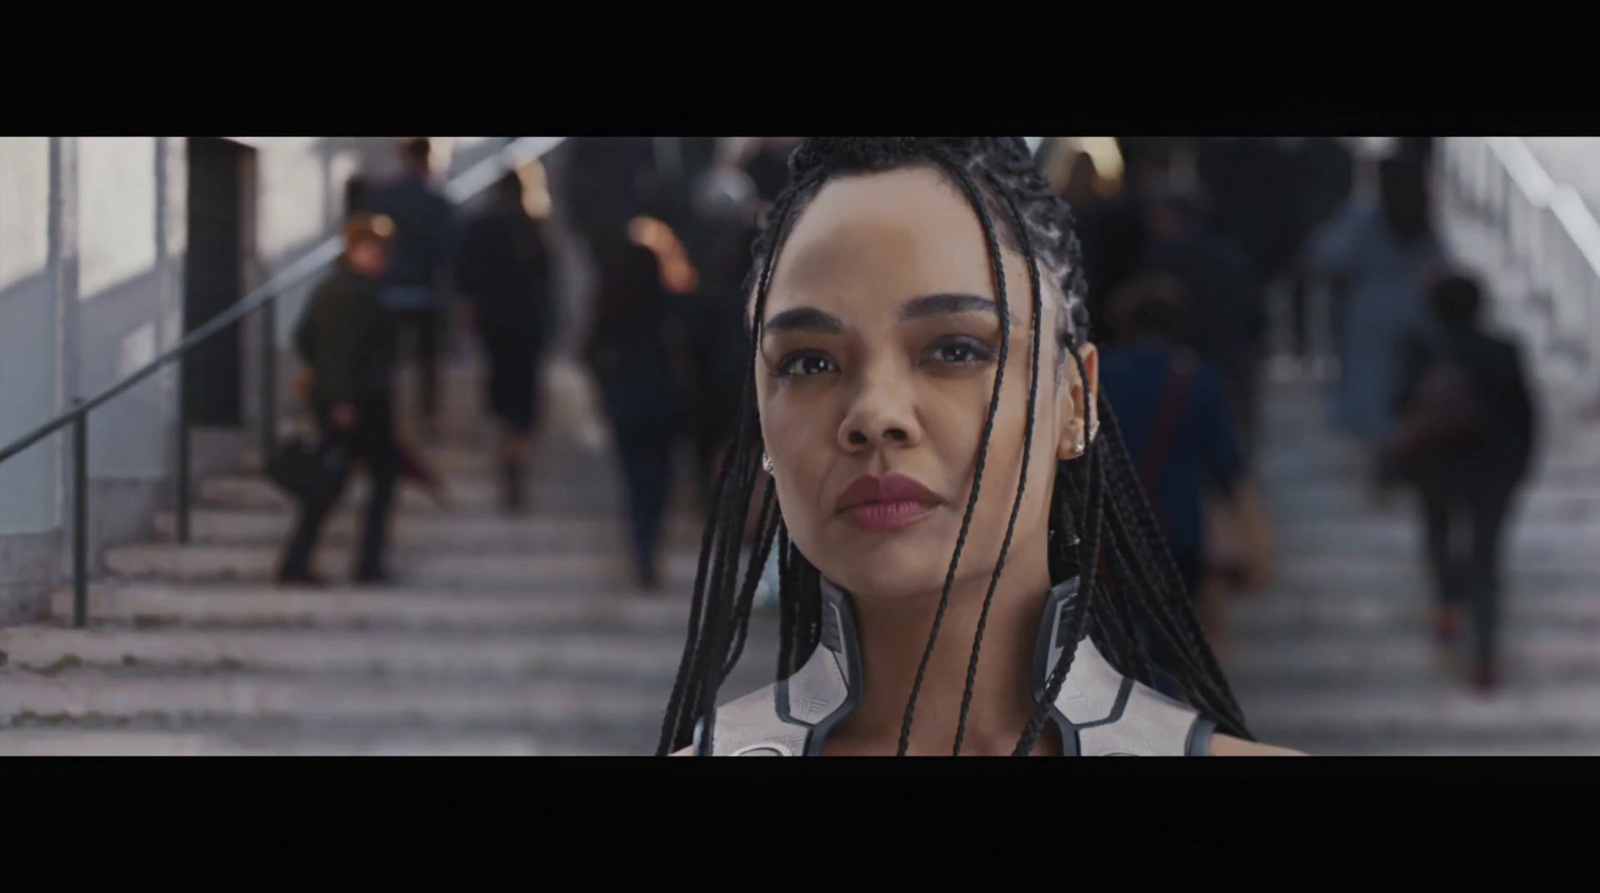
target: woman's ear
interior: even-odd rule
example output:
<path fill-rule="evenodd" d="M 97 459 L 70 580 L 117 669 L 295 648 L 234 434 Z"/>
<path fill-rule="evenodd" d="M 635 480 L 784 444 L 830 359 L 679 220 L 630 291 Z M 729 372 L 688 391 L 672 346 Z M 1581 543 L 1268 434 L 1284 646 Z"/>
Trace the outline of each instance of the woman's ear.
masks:
<path fill-rule="evenodd" d="M 1095 346 L 1087 344 L 1078 349 L 1087 382 L 1080 377 L 1077 364 L 1070 356 L 1065 356 L 1064 385 L 1058 392 L 1058 416 L 1061 420 L 1057 452 L 1058 458 L 1064 460 L 1073 459 L 1083 455 L 1098 430 L 1099 422 L 1095 409 L 1099 395 L 1098 355 Z"/>

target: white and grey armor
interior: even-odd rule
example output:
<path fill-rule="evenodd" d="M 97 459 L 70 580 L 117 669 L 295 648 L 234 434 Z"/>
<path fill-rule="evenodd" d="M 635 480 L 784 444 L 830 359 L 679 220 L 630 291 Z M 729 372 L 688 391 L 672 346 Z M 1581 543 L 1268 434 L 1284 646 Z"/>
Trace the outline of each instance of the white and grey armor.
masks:
<path fill-rule="evenodd" d="M 850 596 L 824 581 L 822 639 L 811 659 L 790 678 L 718 707 L 711 749 L 717 756 L 819 756 L 828 732 L 855 708 L 861 686 L 859 646 Z M 1067 755 L 1102 756 L 1205 756 L 1215 725 L 1191 708 L 1119 673 L 1085 636 L 1079 643 L 1071 668 L 1051 712 Z M 1076 579 L 1055 586 L 1047 599 L 1034 662 L 1033 682 L 1035 697 L 1043 696 L 1046 676 L 1060 654 L 1065 607 L 1077 590 Z"/>

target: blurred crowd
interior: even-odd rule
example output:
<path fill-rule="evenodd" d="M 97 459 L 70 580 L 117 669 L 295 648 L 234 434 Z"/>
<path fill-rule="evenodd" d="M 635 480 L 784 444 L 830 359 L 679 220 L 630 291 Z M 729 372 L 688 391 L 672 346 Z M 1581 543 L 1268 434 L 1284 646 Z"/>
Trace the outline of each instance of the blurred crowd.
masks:
<path fill-rule="evenodd" d="M 1472 680 L 1482 690 L 1496 685 L 1500 562 L 1505 522 L 1531 462 L 1536 410 L 1516 345 L 1487 331 L 1483 287 L 1473 272 L 1452 265 L 1436 229 L 1431 138 L 1400 138 L 1384 152 L 1363 151 L 1356 141 L 1330 137 L 1137 139 L 1119 141 L 1120 178 L 1102 177 L 1094 152 L 1067 139 L 1046 154 L 1053 178 L 1077 216 L 1101 361 L 1102 389 L 1117 415 L 1149 496 L 1214 646 L 1225 661 L 1229 648 L 1224 604 L 1229 593 L 1259 589 L 1272 578 L 1275 546 L 1251 473 L 1271 319 L 1281 320 L 1279 353 L 1304 372 L 1334 360 L 1333 425 L 1364 449 L 1373 497 L 1380 502 L 1397 486 L 1415 491 L 1434 591 L 1432 624 L 1441 646 L 1451 646 L 1458 628 L 1471 620 Z"/>
<path fill-rule="evenodd" d="M 1284 321 L 1279 351 L 1309 370 L 1331 349 L 1338 372 L 1334 422 L 1368 447 L 1375 491 L 1406 483 L 1421 493 L 1441 641 L 1471 615 L 1481 685 L 1493 684 L 1497 557 L 1507 510 L 1533 447 L 1533 408 L 1514 346 L 1486 334 L 1479 322 L 1485 297 L 1473 276 L 1447 266 L 1430 210 L 1431 139 L 1402 139 L 1381 159 L 1340 138 L 1051 138 L 1039 150 L 1041 166 L 1075 214 L 1102 383 L 1179 567 L 1217 650 L 1227 658 L 1227 594 L 1261 588 L 1272 579 L 1275 547 L 1252 472 L 1271 319 Z M 422 378 L 420 416 L 439 416 L 439 357 L 449 319 L 466 319 L 487 363 L 485 404 L 499 423 L 504 508 L 513 513 L 528 508 L 526 473 L 540 415 L 538 370 L 557 333 L 575 324 L 559 314 L 549 221 L 530 212 L 524 175 L 509 173 L 483 208 L 461 221 L 432 177 L 426 138 L 402 145 L 405 173 L 390 182 L 353 182 L 347 202 L 347 253 L 309 304 L 296 339 L 307 373 L 302 394 L 318 420 L 319 438 L 293 447 L 320 483 L 302 486 L 301 515 L 280 567 L 284 582 L 314 582 L 308 561 L 322 523 L 356 461 L 372 478 L 358 578 L 384 580 L 384 533 L 395 484 L 404 475 L 436 488 L 437 476 L 394 433 L 395 363 L 411 355 Z M 785 184 L 793 138 L 569 138 L 548 190 L 567 238 L 593 273 L 580 349 L 609 423 L 627 495 L 623 507 L 640 587 L 656 589 L 663 524 L 676 482 L 690 471 L 705 497 L 735 425 L 745 350 L 745 281 L 758 221 Z M 674 468 L 680 442 L 694 467 Z"/>

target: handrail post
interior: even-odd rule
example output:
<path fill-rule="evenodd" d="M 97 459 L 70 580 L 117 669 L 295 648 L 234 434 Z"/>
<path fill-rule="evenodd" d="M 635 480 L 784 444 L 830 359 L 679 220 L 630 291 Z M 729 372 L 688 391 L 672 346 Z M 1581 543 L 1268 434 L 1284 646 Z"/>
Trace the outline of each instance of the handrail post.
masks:
<path fill-rule="evenodd" d="M 177 542 L 187 545 L 190 541 L 190 500 L 189 441 L 188 354 L 177 358 L 178 378 L 177 398 L 176 463 L 175 475 L 176 487 L 175 512 Z"/>
<path fill-rule="evenodd" d="M 88 551 L 88 518 L 87 413 L 80 413 L 73 421 L 73 571 L 73 626 L 79 629 L 87 627 Z M 81 406 L 84 400 L 77 398 L 74 405 Z"/>
<path fill-rule="evenodd" d="M 277 307 L 276 298 L 267 300 L 261 312 L 261 350 L 262 354 L 261 377 L 261 463 L 269 462 L 276 448 L 278 375 L 277 369 L 276 320 Z"/>

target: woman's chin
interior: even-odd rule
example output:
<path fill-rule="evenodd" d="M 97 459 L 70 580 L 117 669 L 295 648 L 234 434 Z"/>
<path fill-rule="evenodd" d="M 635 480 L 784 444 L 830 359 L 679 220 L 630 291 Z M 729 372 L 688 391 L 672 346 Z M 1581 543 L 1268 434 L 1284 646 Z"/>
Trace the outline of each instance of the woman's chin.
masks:
<path fill-rule="evenodd" d="M 910 529 L 898 535 L 886 537 L 866 537 L 857 532 L 844 538 L 830 551 L 829 560 L 816 566 L 832 582 L 859 597 L 881 599 L 910 597 L 942 589 L 953 549 L 948 538 L 913 535 Z"/>

